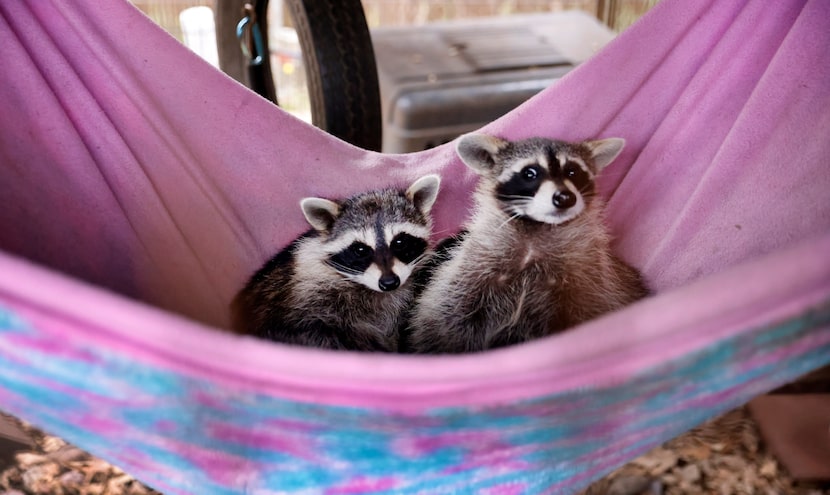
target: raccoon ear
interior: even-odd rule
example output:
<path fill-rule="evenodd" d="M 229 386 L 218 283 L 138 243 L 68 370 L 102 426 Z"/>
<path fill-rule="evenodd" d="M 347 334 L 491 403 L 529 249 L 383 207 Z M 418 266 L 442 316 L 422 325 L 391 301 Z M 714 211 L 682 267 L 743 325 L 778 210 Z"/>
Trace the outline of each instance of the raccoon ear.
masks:
<path fill-rule="evenodd" d="M 597 170 L 602 170 L 616 158 L 622 150 L 625 144 L 625 140 L 621 138 L 608 138 L 600 140 L 588 141 L 583 143 L 590 151 L 593 160 L 596 166 Z"/>
<path fill-rule="evenodd" d="M 330 229 L 340 212 L 340 208 L 338 204 L 329 200 L 320 198 L 310 197 L 301 200 L 300 204 L 304 215 L 309 224 L 315 229 L 319 231 L 325 231 Z"/>
<path fill-rule="evenodd" d="M 509 142 L 497 137 L 480 134 L 468 134 L 461 137 L 457 143 L 456 148 L 458 154 L 464 163 L 478 173 L 492 172 L 496 164 L 496 157 L 499 151 L 505 147 Z"/>
<path fill-rule="evenodd" d="M 438 195 L 440 183 L 440 176 L 432 174 L 421 177 L 416 180 L 406 191 L 406 195 L 423 214 L 427 215 L 431 209 Z"/>

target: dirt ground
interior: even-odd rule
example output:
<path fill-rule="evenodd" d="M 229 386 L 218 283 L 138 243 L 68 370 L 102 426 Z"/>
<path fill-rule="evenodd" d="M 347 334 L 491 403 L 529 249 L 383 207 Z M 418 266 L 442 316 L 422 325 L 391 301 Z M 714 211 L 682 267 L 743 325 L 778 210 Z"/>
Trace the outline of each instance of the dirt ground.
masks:
<path fill-rule="evenodd" d="M 636 459 L 592 485 L 579 495 L 697 495 L 830 495 L 830 485 L 796 483 L 764 446 L 755 423 L 745 408 L 739 408 L 665 444 Z M 138 482 L 120 470 L 54 437 L 24 425 L 37 446 L 32 450 L 18 453 L 15 457 L 16 463 L 0 471 L 0 495 L 154 495 L 159 493 Z"/>

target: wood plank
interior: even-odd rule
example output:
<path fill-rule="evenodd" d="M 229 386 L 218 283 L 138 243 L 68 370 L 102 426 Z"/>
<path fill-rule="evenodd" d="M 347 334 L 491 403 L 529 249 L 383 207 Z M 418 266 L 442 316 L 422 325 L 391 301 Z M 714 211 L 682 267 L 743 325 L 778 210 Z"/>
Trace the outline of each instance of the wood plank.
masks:
<path fill-rule="evenodd" d="M 0 470 L 13 464 L 14 456 L 17 452 L 31 449 L 34 447 L 34 443 L 27 433 L 23 430 L 15 420 L 0 412 Z"/>

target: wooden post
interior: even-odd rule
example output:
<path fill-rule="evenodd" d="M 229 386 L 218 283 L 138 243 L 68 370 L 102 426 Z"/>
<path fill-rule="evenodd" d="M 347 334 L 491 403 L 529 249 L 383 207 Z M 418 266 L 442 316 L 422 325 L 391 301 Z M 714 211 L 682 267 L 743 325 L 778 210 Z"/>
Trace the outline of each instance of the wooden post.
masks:
<path fill-rule="evenodd" d="M 234 79 L 248 86 L 246 64 L 247 62 L 241 50 L 239 41 L 236 34 L 236 26 L 243 17 L 243 11 L 246 0 L 216 0 L 215 18 L 217 45 L 220 69 Z"/>

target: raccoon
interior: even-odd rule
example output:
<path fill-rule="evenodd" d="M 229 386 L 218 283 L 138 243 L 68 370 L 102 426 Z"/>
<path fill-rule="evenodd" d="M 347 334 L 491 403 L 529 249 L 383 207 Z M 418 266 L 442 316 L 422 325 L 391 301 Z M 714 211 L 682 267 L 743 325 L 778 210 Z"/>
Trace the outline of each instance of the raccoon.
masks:
<path fill-rule="evenodd" d="M 432 224 L 430 212 L 438 193 L 440 182 L 438 175 L 427 175 L 417 180 L 405 191 L 391 189 L 372 191 L 339 201 L 317 198 L 304 198 L 300 204 L 305 217 L 312 228 L 267 262 L 251 278 L 232 303 L 233 326 L 236 331 L 286 343 L 331 349 L 396 352 L 405 311 L 410 307 L 413 293 L 409 278 L 430 252 L 428 248 Z"/>
<path fill-rule="evenodd" d="M 413 353 L 454 353 L 478 351 L 510 345 L 555 333 L 640 299 L 648 292 L 638 272 L 615 256 L 610 249 L 610 237 L 603 221 L 603 202 L 596 192 L 595 176 L 614 159 L 624 147 L 624 140 L 617 138 L 571 143 L 541 138 L 512 142 L 496 137 L 470 133 L 457 141 L 457 151 L 464 163 L 481 176 L 475 195 L 476 206 L 473 216 L 459 236 L 446 243 L 448 247 L 431 269 L 412 311 L 407 332 L 407 348 Z"/>

